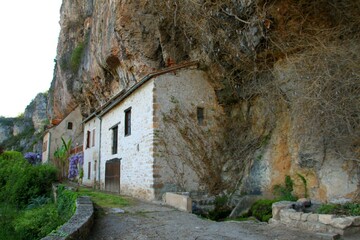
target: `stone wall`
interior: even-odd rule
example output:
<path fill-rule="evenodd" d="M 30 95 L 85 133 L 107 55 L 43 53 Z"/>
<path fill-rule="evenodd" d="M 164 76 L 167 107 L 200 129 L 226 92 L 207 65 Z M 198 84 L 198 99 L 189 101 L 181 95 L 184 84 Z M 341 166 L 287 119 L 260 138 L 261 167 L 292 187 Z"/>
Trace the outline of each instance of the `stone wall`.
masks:
<path fill-rule="evenodd" d="M 283 224 L 290 227 L 298 228 L 303 230 L 324 233 L 332 233 L 336 234 L 345 235 L 360 234 L 360 216 L 348 217 L 343 217 L 334 215 L 299 212 L 292 208 L 294 202 L 288 202 L 284 201 L 282 202 L 278 202 L 273 204 L 272 208 L 272 212 L 273 218 L 269 220 L 271 224 Z"/>
<path fill-rule="evenodd" d="M 212 175 L 212 171 L 218 172 L 221 165 L 214 162 L 220 159 L 216 157 L 212 143 L 219 137 L 214 134 L 219 128 L 217 120 L 223 113 L 223 109 L 217 103 L 214 88 L 210 85 L 207 75 L 203 71 L 195 69 L 187 69 L 173 72 L 157 77 L 155 81 L 154 110 L 155 108 L 154 116 L 156 129 L 154 174 L 156 186 L 156 193 L 159 198 L 164 192 L 175 192 L 184 191 L 188 192 L 209 191 L 206 178 Z M 203 112 L 202 120 L 198 119 L 198 108 L 201 108 Z M 213 175 L 209 182 L 215 183 L 217 180 Z"/>
<path fill-rule="evenodd" d="M 101 144 L 100 181 L 101 189 L 105 189 L 105 171 L 106 161 L 116 158 L 121 159 L 120 182 L 120 193 L 123 194 L 150 200 L 154 199 L 153 186 L 153 157 L 152 159 L 154 133 L 153 126 L 153 107 L 152 103 L 153 99 L 152 95 L 154 84 L 152 79 L 140 87 L 134 92 L 102 117 L 101 132 Z M 124 111 L 131 108 L 131 134 L 126 137 L 124 133 L 125 125 L 125 115 Z M 112 154 L 112 127 L 118 126 L 118 149 L 116 154 Z"/>

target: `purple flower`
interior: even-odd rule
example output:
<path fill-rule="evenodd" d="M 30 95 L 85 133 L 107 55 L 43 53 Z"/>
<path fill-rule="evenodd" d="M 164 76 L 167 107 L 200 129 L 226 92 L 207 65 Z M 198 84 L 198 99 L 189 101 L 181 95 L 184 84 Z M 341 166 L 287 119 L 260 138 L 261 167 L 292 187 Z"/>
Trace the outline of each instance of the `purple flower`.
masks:
<path fill-rule="evenodd" d="M 24 154 L 24 158 L 31 164 L 35 165 L 40 163 L 41 161 L 42 156 L 38 153 L 30 152 L 28 152 Z"/>
<path fill-rule="evenodd" d="M 81 153 L 76 153 L 78 154 L 73 154 L 69 159 L 69 171 L 68 178 L 72 179 L 76 178 L 79 174 L 79 169 L 83 164 L 83 154 Z"/>

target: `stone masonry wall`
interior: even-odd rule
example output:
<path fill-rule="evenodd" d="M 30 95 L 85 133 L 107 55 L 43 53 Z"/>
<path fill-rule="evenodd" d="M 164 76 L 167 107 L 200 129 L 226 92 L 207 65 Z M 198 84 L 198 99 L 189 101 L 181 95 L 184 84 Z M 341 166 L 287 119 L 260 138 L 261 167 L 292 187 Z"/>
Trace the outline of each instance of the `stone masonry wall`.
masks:
<path fill-rule="evenodd" d="M 343 235 L 349 235 L 356 234 L 360 233 L 360 216 L 355 216 L 349 217 L 339 216 L 328 214 L 307 213 L 301 212 L 297 212 L 292 208 L 293 202 L 282 201 L 273 204 L 272 209 L 272 213 L 273 217 L 270 221 L 271 224 L 283 224 L 290 227 L 298 228 L 303 230 L 316 232 L 319 233 L 331 233 Z"/>
<path fill-rule="evenodd" d="M 105 189 L 105 171 L 106 161 L 116 158 L 121 159 L 120 182 L 120 193 L 144 199 L 151 200 L 154 198 L 153 187 L 153 161 L 152 157 L 154 132 L 153 127 L 153 107 L 152 103 L 153 99 L 152 95 L 154 84 L 152 79 L 139 88 L 110 111 L 102 117 L 101 138 L 101 167 L 100 171 L 101 179 L 100 184 L 101 189 Z M 131 108 L 131 135 L 125 137 L 124 130 L 125 115 L 124 110 Z M 112 132 L 111 128 L 116 125 L 118 126 L 118 150 L 117 154 L 112 154 Z"/>
<path fill-rule="evenodd" d="M 208 147 L 205 142 L 199 141 L 195 138 L 189 141 L 186 140 L 182 134 L 185 128 L 191 128 L 195 131 L 200 130 L 195 134 L 199 134 L 202 139 L 207 139 L 207 137 L 202 135 L 212 128 L 217 127 L 215 119 L 222 113 L 222 108 L 217 104 L 214 89 L 209 83 L 206 74 L 202 71 L 194 69 L 183 69 L 178 71 L 159 76 L 155 81 L 154 108 L 154 125 L 156 128 L 155 150 L 154 155 L 155 160 L 154 167 L 155 189 L 158 199 L 166 192 L 191 191 L 207 191 L 206 187 L 200 183 L 199 177 L 194 169 L 189 165 L 189 161 L 197 161 L 197 164 L 201 164 L 198 158 L 202 153 L 194 152 L 190 145 L 198 145 L 200 149 L 204 150 Z M 203 108 L 204 112 L 204 118 L 203 123 L 199 124 L 197 118 L 197 107 Z"/>

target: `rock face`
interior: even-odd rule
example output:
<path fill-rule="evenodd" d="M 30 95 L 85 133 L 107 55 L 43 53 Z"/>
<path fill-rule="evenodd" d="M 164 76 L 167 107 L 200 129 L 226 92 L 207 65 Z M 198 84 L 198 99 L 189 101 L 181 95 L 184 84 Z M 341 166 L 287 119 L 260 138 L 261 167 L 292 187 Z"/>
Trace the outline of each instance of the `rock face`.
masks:
<path fill-rule="evenodd" d="M 38 132 L 42 131 L 47 121 L 47 94 L 39 93 L 30 104 L 26 107 L 25 112 L 24 114 L 25 118 L 31 119 L 36 132 Z"/>
<path fill-rule="evenodd" d="M 223 189 L 238 194 L 258 194 L 271 195 L 274 185 L 284 184 L 285 175 L 290 175 L 294 182 L 294 193 L 300 196 L 306 195 L 322 201 L 346 201 L 360 195 L 360 169 L 359 164 L 360 142 L 359 138 L 360 94 L 359 86 L 360 58 L 359 24 L 357 15 L 359 6 L 349 0 L 329 3 L 324 0 L 311 2 L 282 0 L 269 4 L 263 0 L 219 1 L 159 1 L 136 0 L 96 1 L 64 0 L 61 9 L 61 25 L 54 78 L 49 93 L 47 114 L 54 119 L 62 118 L 75 106 L 80 105 L 83 115 L 89 114 L 116 93 L 129 87 L 148 73 L 184 61 L 199 60 L 201 69 L 207 73 L 222 105 L 227 115 L 222 117 L 226 143 L 222 155 L 233 158 L 233 162 L 223 168 L 222 181 L 235 181 L 236 189 Z M 238 171 L 238 176 L 228 174 Z"/>
<path fill-rule="evenodd" d="M 11 136 L 12 131 L 11 126 L 10 126 L 6 124 L 2 123 L 1 125 L 0 123 L 0 143 L 1 143 L 10 138 Z"/>
<path fill-rule="evenodd" d="M 47 94 L 39 93 L 26 108 L 23 116 L 15 118 L 0 118 L 0 145 L 4 146 L 8 150 L 15 150 L 23 152 L 29 151 L 38 152 L 40 153 L 42 150 L 42 140 L 41 135 L 47 122 Z"/>

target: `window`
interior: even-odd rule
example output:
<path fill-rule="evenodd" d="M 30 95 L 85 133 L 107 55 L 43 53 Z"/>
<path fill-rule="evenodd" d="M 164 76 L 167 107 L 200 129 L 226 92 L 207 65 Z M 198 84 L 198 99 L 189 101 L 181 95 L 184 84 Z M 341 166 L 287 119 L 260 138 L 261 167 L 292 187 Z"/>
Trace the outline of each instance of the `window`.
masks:
<path fill-rule="evenodd" d="M 89 131 L 87 131 L 86 146 L 86 148 L 90 148 L 90 146 L 91 132 Z"/>
<path fill-rule="evenodd" d="M 47 151 L 47 147 L 48 143 L 46 140 L 43 144 L 43 152 L 46 152 Z"/>
<path fill-rule="evenodd" d="M 129 109 L 125 110 L 125 136 L 127 136 L 131 135 L 131 108 L 127 108 Z"/>
<path fill-rule="evenodd" d="M 112 154 L 117 154 L 118 142 L 118 126 L 114 127 L 112 129 Z"/>
<path fill-rule="evenodd" d="M 95 145 L 95 129 L 93 129 L 92 134 L 92 147 L 96 146 Z"/>
<path fill-rule="evenodd" d="M 72 122 L 68 122 L 67 127 L 68 130 L 72 130 L 73 128 L 73 123 Z"/>
<path fill-rule="evenodd" d="M 197 107 L 197 120 L 199 125 L 203 125 L 204 123 L 204 108 L 200 107 Z"/>
<path fill-rule="evenodd" d="M 96 174 L 97 164 L 97 160 L 94 161 L 94 166 L 95 176 L 94 177 L 96 181 Z"/>
<path fill-rule="evenodd" d="M 92 178 L 91 177 L 91 162 L 88 162 L 88 179 Z"/>

